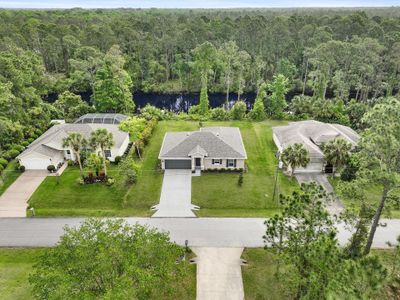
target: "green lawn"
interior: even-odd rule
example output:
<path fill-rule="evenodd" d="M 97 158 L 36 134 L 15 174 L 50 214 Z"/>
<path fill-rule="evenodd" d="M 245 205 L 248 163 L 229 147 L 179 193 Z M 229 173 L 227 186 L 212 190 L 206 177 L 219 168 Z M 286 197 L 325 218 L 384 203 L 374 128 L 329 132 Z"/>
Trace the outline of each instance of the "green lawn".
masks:
<path fill-rule="evenodd" d="M 276 260 L 271 252 L 261 248 L 247 248 L 243 253 L 242 258 L 247 260 L 249 266 L 242 266 L 242 273 L 246 300 L 275 300 L 292 299 L 285 292 L 287 290 L 281 281 L 278 280 L 274 275 L 276 268 Z M 373 250 L 372 254 L 378 255 L 386 268 L 390 271 L 393 269 L 394 252 L 390 250 Z M 375 299 L 395 299 L 392 291 L 390 288 L 390 283 L 386 281 L 380 294 L 381 295 Z M 400 270 L 397 270 L 397 279 L 400 275 Z"/>
<path fill-rule="evenodd" d="M 366 190 L 366 201 L 371 204 L 373 204 L 376 208 L 380 200 L 382 192 L 382 188 L 378 185 L 373 185 L 375 186 L 369 186 Z M 400 218 L 400 210 L 398 206 L 396 207 L 392 207 L 389 209 L 391 210 L 387 209 L 383 212 L 383 217 L 388 218 Z M 358 207 L 360 203 L 346 199 L 342 199 L 341 201 L 343 202 L 344 206 L 349 207 Z M 334 178 L 330 177 L 329 180 L 333 187 L 336 189 L 341 180 L 338 178 Z M 386 205 L 386 209 L 390 206 Z"/>
<path fill-rule="evenodd" d="M 7 248 L 0 248 L 0 298 L 3 300 L 17 300 L 34 299 L 31 295 L 31 289 L 28 280 L 29 275 L 32 270 L 32 266 L 36 258 L 46 250 L 42 248 L 41 249 Z M 176 283 L 171 296 L 166 296 L 161 289 L 159 292 L 160 294 L 156 299 L 195 299 L 196 295 L 196 266 L 185 263 L 185 276 L 183 281 Z"/>
<path fill-rule="evenodd" d="M 79 185 L 76 181 L 79 176 L 79 169 L 75 167 L 68 167 L 60 177 L 59 184 L 56 177 L 47 177 L 32 196 L 29 204 L 34 207 L 37 216 L 149 216 L 153 213 L 149 208 L 159 202 L 163 174 L 159 169 L 158 155 L 166 131 L 192 131 L 198 129 L 198 122 L 176 121 L 163 121 L 158 124 L 149 143 L 142 154 L 141 171 L 136 184 L 128 188 L 120 181 L 116 165 L 110 165 L 109 174 L 116 179 L 116 184 L 110 187 L 101 184 Z M 278 194 L 291 192 L 297 185 L 296 180 L 290 180 L 280 172 L 278 177 L 275 201 L 272 200 L 275 181 L 276 161 L 275 155 L 276 149 L 272 139 L 271 126 L 285 123 L 276 121 L 269 121 L 258 123 L 244 122 L 205 122 L 203 126 L 236 126 L 240 128 L 248 155 L 248 171 L 244 176 L 244 182 L 242 187 L 237 186 L 238 173 L 211 173 L 203 172 L 201 177 L 194 177 L 192 187 L 192 202 L 201 207 L 198 216 L 243 217 L 269 217 L 280 210 L 277 204 Z"/>
<path fill-rule="evenodd" d="M 21 172 L 15 170 L 17 163 L 16 161 L 11 161 L 3 171 L 0 178 L 0 195 L 3 194 L 6 189 L 21 175 Z"/>
<path fill-rule="evenodd" d="M 197 122 L 173 121 L 175 122 L 160 122 L 154 132 L 152 137 L 143 154 L 142 162 L 141 160 L 142 169 L 137 184 L 128 187 L 123 184 L 119 178 L 117 166 L 110 165 L 108 174 L 116 179 L 116 184 L 110 187 L 101 184 L 81 185 L 76 182 L 79 177 L 79 169 L 76 167 L 68 167 L 60 177 L 59 184 L 56 177 L 47 177 L 32 196 L 29 202 L 34 208 L 37 216 L 145 216 L 149 216 L 153 213 L 149 208 L 159 202 L 163 174 L 158 169 L 158 156 L 164 135 L 168 131 L 184 131 L 195 130 L 199 127 Z"/>
<path fill-rule="evenodd" d="M 200 206 L 200 210 L 196 213 L 200 216 L 214 216 L 267 217 L 276 213 L 279 207 L 277 203 L 279 193 L 291 193 L 297 186 L 297 181 L 289 179 L 280 172 L 278 177 L 276 195 L 274 201 L 273 198 L 277 160 L 275 156 L 277 150 L 272 138 L 272 126 L 285 124 L 284 122 L 274 121 L 257 122 L 237 121 L 231 122 L 205 122 L 203 126 L 232 126 L 239 127 L 243 138 L 248 158 L 247 162 L 248 170 L 244 175 L 243 185 L 240 188 L 237 183 L 239 174 L 235 173 L 211 173 L 203 172 L 200 177 L 193 177 L 192 182 L 192 203 Z"/>

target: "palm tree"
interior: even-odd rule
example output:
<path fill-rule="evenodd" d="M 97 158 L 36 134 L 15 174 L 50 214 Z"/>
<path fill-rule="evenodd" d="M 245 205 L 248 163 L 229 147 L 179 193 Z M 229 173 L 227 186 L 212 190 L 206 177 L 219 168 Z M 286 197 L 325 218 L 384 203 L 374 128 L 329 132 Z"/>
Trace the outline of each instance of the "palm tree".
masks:
<path fill-rule="evenodd" d="M 111 148 L 114 144 L 113 135 L 106 130 L 108 129 L 96 129 L 98 130 L 92 132 L 91 134 L 90 143 L 94 150 L 98 148 L 100 148 L 101 153 L 103 158 L 103 165 L 105 176 L 107 176 L 106 159 L 107 159 L 105 155 L 105 149 L 107 149 Z"/>
<path fill-rule="evenodd" d="M 294 144 L 289 146 L 285 149 L 284 150 L 281 155 L 281 159 L 284 165 L 291 168 L 291 172 L 290 177 L 293 177 L 296 168 L 301 166 L 305 168 L 308 164 L 310 160 L 309 154 L 307 150 L 303 145 L 303 144 L 296 143 Z"/>
<path fill-rule="evenodd" d="M 334 172 L 335 174 L 335 169 L 338 169 L 348 162 L 350 158 L 350 152 L 352 147 L 351 143 L 350 143 L 342 138 L 335 138 L 335 139 L 328 141 L 323 147 L 323 151 L 325 158 L 328 163 L 333 165 L 335 167 Z"/>
<path fill-rule="evenodd" d="M 83 179 L 83 169 L 81 159 L 81 154 L 82 148 L 83 148 L 87 145 L 87 141 L 86 140 L 82 135 L 83 134 L 72 132 L 74 133 L 70 133 L 67 137 L 63 139 L 63 147 L 66 148 L 71 148 L 78 163 L 80 168 L 80 174 Z"/>
<path fill-rule="evenodd" d="M 99 156 L 95 153 L 91 153 L 85 161 L 85 165 L 90 169 L 97 175 L 95 176 L 99 176 L 99 172 L 101 169 L 103 165 L 104 160 L 103 157 Z"/>

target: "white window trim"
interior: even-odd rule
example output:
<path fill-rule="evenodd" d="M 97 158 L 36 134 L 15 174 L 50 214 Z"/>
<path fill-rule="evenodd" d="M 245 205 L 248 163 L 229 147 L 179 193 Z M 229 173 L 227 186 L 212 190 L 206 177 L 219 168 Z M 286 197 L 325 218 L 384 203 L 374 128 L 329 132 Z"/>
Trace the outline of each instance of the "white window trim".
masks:
<path fill-rule="evenodd" d="M 228 159 L 227 162 L 227 166 L 231 168 L 235 167 L 235 160 L 233 159 Z"/>

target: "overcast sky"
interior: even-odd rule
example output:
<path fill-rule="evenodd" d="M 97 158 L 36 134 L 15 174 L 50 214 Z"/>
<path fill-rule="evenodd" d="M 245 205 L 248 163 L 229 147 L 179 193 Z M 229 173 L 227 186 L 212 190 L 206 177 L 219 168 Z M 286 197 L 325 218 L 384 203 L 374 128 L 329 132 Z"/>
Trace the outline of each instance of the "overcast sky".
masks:
<path fill-rule="evenodd" d="M 116 8 L 120 7 L 141 8 L 149 8 L 153 7 L 162 8 L 224 8 L 247 7 L 350 7 L 373 6 L 400 6 L 400 0 L 246 0 L 183 0 L 94 0 L 0 0 L 0 7 L 5 8 L 70 8 L 74 7 L 91 8 Z"/>

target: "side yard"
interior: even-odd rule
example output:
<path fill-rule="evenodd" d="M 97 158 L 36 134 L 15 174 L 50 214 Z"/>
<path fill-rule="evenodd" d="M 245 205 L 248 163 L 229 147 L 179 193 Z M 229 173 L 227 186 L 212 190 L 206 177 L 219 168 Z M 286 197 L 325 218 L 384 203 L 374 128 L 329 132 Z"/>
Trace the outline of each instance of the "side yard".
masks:
<path fill-rule="evenodd" d="M 0 294 L 2 300 L 15 300 L 13 299 L 24 300 L 33 299 L 31 292 L 31 288 L 28 281 L 35 259 L 45 251 L 45 249 L 4 248 L 0 248 Z M 170 297 L 166 297 L 161 289 L 158 299 L 195 299 L 196 295 L 196 266 L 192 265 L 186 264 L 186 276 L 183 282 L 177 282 L 175 287 L 171 289 L 175 292 Z"/>
<path fill-rule="evenodd" d="M 207 216 L 264 217 L 271 216 L 279 210 L 278 199 L 279 193 L 291 193 L 298 185 L 295 179 L 291 180 L 285 176 L 279 170 L 276 184 L 275 199 L 273 199 L 277 161 L 275 155 L 277 150 L 272 138 L 272 126 L 285 124 L 284 122 L 274 121 L 257 122 L 237 121 L 230 122 L 205 122 L 203 126 L 234 126 L 239 127 L 243 138 L 248 158 L 247 162 L 248 172 L 244 173 L 243 183 L 242 187 L 238 185 L 239 173 L 211 173 L 203 172 L 201 177 L 193 177 L 192 190 L 192 203 L 200 206 L 201 209 L 196 213 L 200 216 Z"/>
<path fill-rule="evenodd" d="M 21 175 L 21 171 L 16 171 L 15 169 L 17 165 L 17 163 L 14 159 L 14 161 L 10 161 L 10 162 L 5 169 L 1 172 L 0 179 L 0 195 L 2 195 L 7 188 Z"/>

